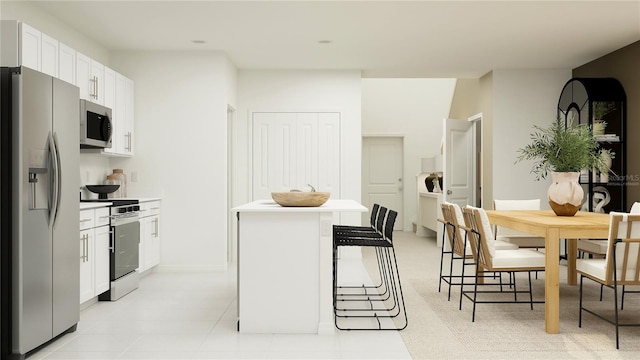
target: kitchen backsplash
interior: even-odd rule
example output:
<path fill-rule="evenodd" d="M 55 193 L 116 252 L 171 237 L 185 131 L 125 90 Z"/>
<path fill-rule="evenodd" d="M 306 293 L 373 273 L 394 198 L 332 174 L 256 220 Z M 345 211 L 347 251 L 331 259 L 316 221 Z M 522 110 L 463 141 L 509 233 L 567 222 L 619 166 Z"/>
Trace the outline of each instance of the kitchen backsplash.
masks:
<path fill-rule="evenodd" d="M 96 198 L 99 196 L 85 189 L 84 186 L 87 185 L 104 184 L 107 175 L 112 173 L 112 169 L 109 158 L 103 155 L 90 153 L 80 153 L 80 171 L 79 171 L 81 191 L 81 199 L 89 199 Z"/>

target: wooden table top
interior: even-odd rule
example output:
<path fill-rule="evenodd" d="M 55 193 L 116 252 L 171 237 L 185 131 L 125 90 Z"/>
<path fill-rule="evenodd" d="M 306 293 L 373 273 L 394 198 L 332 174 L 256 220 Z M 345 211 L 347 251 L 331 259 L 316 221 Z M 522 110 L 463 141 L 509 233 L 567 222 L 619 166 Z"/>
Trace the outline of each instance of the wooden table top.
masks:
<path fill-rule="evenodd" d="M 492 224 L 509 228 L 541 236 L 545 236 L 547 228 L 559 228 L 561 237 L 570 238 L 580 238 L 584 237 L 595 238 L 607 238 L 610 218 L 609 214 L 578 211 L 575 216 L 558 216 L 551 210 L 486 210 L 487 214 Z"/>

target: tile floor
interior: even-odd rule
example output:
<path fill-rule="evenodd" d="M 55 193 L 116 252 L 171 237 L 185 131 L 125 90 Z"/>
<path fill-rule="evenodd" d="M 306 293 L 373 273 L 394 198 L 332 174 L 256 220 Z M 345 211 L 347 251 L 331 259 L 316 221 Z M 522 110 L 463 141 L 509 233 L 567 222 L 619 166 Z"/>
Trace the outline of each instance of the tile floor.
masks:
<path fill-rule="evenodd" d="M 236 331 L 237 307 L 235 271 L 231 270 L 225 273 L 185 273 L 155 272 L 143 277 L 138 289 L 115 302 L 98 302 L 82 310 L 77 331 L 64 336 L 33 354 L 29 359 L 320 359 L 411 359 L 409 353 L 399 334 L 394 331 L 336 331 L 336 335 L 252 334 L 241 334 Z M 367 276 L 361 262 L 352 260 L 341 263 L 340 269 L 356 276 Z"/>

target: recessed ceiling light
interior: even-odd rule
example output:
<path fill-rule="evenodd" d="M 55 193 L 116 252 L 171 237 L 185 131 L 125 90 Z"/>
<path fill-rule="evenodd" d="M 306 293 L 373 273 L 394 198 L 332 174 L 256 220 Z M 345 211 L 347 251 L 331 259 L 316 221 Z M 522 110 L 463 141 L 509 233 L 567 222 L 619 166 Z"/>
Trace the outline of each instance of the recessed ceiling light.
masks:
<path fill-rule="evenodd" d="M 330 44 L 333 42 L 330 40 L 319 40 L 318 43 L 321 44 Z"/>
<path fill-rule="evenodd" d="M 192 43 L 197 44 L 202 44 L 206 43 L 206 41 L 202 40 L 192 40 Z"/>

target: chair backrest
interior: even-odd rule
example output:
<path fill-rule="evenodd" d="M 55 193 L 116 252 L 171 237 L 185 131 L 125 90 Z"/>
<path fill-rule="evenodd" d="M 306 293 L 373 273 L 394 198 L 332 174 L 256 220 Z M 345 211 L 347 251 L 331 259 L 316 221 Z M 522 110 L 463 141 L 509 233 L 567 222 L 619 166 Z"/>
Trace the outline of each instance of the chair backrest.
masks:
<path fill-rule="evenodd" d="M 384 235 L 387 240 L 391 242 L 393 241 L 393 232 L 395 221 L 397 217 L 397 212 L 393 210 L 388 210 L 387 215 L 387 217 L 384 228 Z"/>
<path fill-rule="evenodd" d="M 375 229 L 377 230 L 379 234 L 383 235 L 384 233 L 384 225 L 388 210 L 386 207 L 380 206 L 380 207 L 377 218 L 376 223 Z"/>
<path fill-rule="evenodd" d="M 370 226 L 375 229 L 376 225 L 376 223 L 380 207 L 381 206 L 377 203 L 374 203 L 374 204 L 371 211 L 370 222 Z"/>
<path fill-rule="evenodd" d="M 606 274 L 606 280 L 608 284 L 612 284 L 614 277 L 614 260 L 616 265 L 615 270 L 619 285 L 640 285 L 640 214 L 610 212 L 610 220 L 608 246 L 606 257 L 607 261 Z"/>
<path fill-rule="evenodd" d="M 485 211 L 485 209 L 468 206 L 462 209 L 466 227 L 472 230 L 467 232 L 467 238 L 471 246 L 474 259 L 480 266 L 486 269 L 492 269 L 492 259 L 495 254 L 495 246 L 491 226 Z"/>
<path fill-rule="evenodd" d="M 460 225 L 464 225 L 464 218 L 460 206 L 453 203 L 445 202 L 441 205 L 445 224 L 445 229 L 452 251 L 459 256 L 465 256 L 466 253 L 465 248 L 465 234 L 464 230 L 460 228 Z"/>
<path fill-rule="evenodd" d="M 495 210 L 541 210 L 541 203 L 540 199 L 531 199 L 529 200 L 494 200 L 493 205 Z M 494 232 L 495 237 L 499 235 L 511 236 L 515 235 L 520 236 L 532 236 L 526 233 L 504 227 L 500 227 L 496 226 Z"/>

